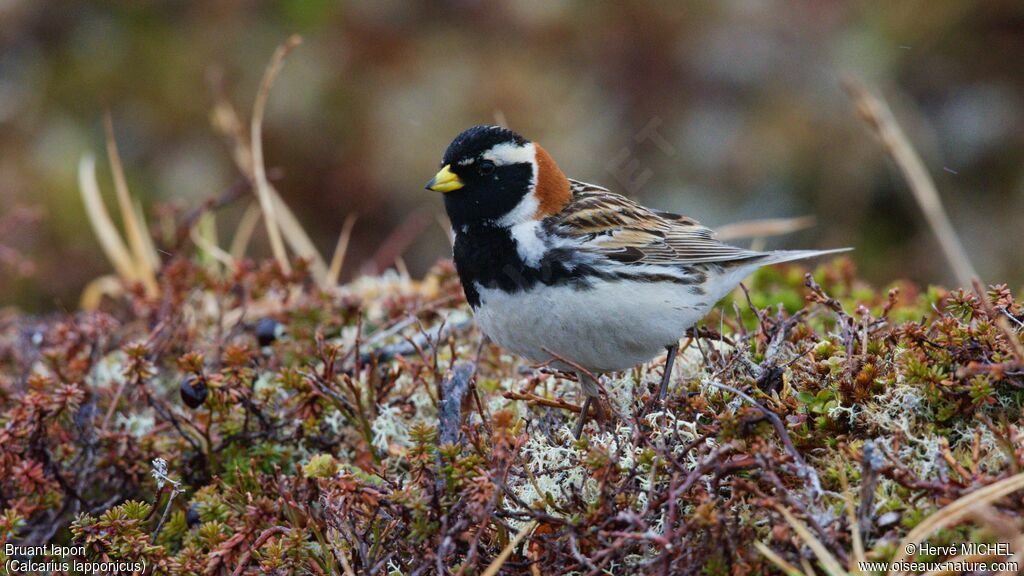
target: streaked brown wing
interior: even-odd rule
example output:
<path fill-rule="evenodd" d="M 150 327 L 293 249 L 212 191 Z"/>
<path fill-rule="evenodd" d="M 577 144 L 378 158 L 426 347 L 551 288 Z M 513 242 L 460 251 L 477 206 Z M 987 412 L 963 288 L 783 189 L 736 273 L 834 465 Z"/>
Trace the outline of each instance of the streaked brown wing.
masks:
<path fill-rule="evenodd" d="M 678 265 L 744 260 L 757 257 L 764 254 L 722 243 L 713 237 L 713 232 L 692 219 L 684 216 L 648 209 L 622 196 L 588 184 L 572 181 L 573 198 L 569 205 L 545 223 L 551 231 L 561 236 L 580 240 L 583 249 L 595 251 L 607 258 L 624 263 Z"/>

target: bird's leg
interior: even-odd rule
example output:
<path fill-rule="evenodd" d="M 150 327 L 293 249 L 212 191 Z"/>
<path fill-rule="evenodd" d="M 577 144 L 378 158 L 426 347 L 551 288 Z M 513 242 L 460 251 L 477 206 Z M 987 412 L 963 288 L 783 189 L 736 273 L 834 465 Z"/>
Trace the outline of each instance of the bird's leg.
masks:
<path fill-rule="evenodd" d="M 574 433 L 575 439 L 580 439 L 588 414 L 590 406 L 594 399 L 599 397 L 600 389 L 598 385 L 588 376 L 580 371 L 576 373 L 585 397 Z"/>
<path fill-rule="evenodd" d="M 586 417 L 592 401 L 592 397 L 586 396 L 582 406 L 574 433 L 574 438 L 578 441 L 581 437 L 583 429 L 586 422 Z"/>
<path fill-rule="evenodd" d="M 666 347 L 667 351 L 667 356 L 659 392 L 659 401 L 664 403 L 667 393 L 668 387 L 671 377 L 673 366 L 679 347 L 677 341 L 675 344 Z"/>

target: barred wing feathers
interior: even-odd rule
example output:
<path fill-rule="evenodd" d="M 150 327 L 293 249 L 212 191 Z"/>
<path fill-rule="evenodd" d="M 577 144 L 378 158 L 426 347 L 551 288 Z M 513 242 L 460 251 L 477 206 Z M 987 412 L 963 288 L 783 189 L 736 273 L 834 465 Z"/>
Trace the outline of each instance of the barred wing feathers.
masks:
<path fill-rule="evenodd" d="M 765 258 L 768 254 L 729 245 L 715 239 L 712 230 L 687 217 L 646 208 L 620 195 L 612 193 L 603 188 L 572 181 L 573 199 L 561 212 L 549 218 L 545 223 L 551 233 L 578 241 L 580 249 L 596 253 L 605 258 L 623 263 L 685 266 L 694 264 L 734 262 Z"/>

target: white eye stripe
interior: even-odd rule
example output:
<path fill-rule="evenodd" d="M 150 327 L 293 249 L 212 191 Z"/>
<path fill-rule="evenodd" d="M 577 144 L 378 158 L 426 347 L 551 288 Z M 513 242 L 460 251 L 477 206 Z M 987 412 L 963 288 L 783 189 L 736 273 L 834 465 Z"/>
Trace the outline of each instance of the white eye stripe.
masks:
<path fill-rule="evenodd" d="M 520 146 L 513 143 L 503 143 L 495 146 L 483 154 L 483 158 L 491 161 L 498 166 L 521 163 L 531 164 L 535 163 L 536 153 L 535 147 L 533 143 L 528 143 Z"/>

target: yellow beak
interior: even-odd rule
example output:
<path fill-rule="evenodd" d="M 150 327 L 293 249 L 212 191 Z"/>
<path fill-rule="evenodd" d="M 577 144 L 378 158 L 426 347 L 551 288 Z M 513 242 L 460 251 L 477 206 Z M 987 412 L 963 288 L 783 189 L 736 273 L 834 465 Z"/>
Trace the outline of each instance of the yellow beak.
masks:
<path fill-rule="evenodd" d="M 426 184 L 426 189 L 438 192 L 445 193 L 461 189 L 464 185 L 460 178 L 450 170 L 450 165 L 446 165 Z"/>

